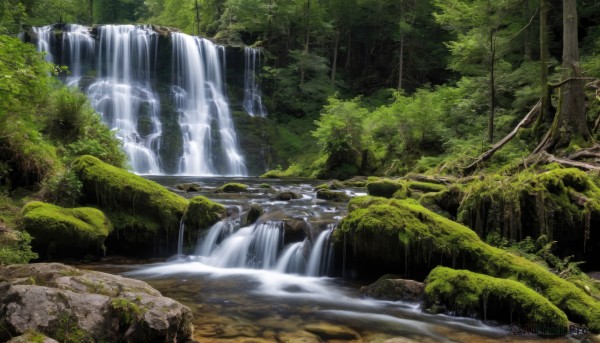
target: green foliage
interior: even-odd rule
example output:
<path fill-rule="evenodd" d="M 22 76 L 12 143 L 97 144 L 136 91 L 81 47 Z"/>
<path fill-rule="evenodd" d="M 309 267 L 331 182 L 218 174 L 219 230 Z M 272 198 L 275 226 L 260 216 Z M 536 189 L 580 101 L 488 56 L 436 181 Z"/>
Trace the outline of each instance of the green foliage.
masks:
<path fill-rule="evenodd" d="M 50 177 L 43 181 L 41 186 L 44 199 L 52 203 L 62 206 L 75 206 L 79 201 L 82 195 L 81 188 L 83 187 L 81 182 L 72 170 L 69 169 L 63 172 L 60 172 Z"/>
<path fill-rule="evenodd" d="M 407 265 L 427 261 L 434 254 L 454 260 L 469 262 L 464 267 L 476 272 L 499 278 L 509 278 L 520 282 L 544 296 L 567 315 L 570 320 L 586 324 L 593 330 L 600 330 L 600 302 L 590 296 L 579 286 L 555 275 L 540 265 L 501 249 L 495 248 L 481 241 L 475 232 L 462 225 L 442 217 L 422 207 L 411 200 L 399 200 L 367 197 L 367 199 L 359 197 L 352 200 L 349 205 L 351 211 L 334 232 L 334 237 L 339 241 L 345 233 L 359 256 L 384 256 L 390 261 L 403 262 Z M 404 255 L 406 250 L 422 252 L 417 255 Z"/>
<path fill-rule="evenodd" d="M 17 233 L 18 237 L 16 242 L 7 244 L 3 244 L 0 248 L 0 265 L 13 264 L 20 264 L 27 263 L 31 260 L 38 258 L 38 254 L 32 251 L 30 243 L 32 239 L 30 235 L 25 231 Z"/>
<path fill-rule="evenodd" d="M 449 310 L 461 315 L 470 315 L 477 312 L 481 318 L 489 319 L 498 319 L 506 321 L 510 318 L 520 318 L 521 322 L 534 323 L 542 323 L 554 328 L 562 328 L 566 334 L 569 323 L 566 315 L 544 297 L 517 281 L 497 278 L 464 270 L 456 270 L 445 267 L 437 267 L 431 271 L 427 279 L 424 300 L 425 304 L 443 303 Z"/>
<path fill-rule="evenodd" d="M 79 327 L 79 323 L 77 317 L 69 313 L 63 313 L 59 314 L 58 318 L 51 329 L 53 332 L 52 337 L 53 337 L 60 342 L 69 343 L 86 343 L 94 341 L 89 335 Z"/>

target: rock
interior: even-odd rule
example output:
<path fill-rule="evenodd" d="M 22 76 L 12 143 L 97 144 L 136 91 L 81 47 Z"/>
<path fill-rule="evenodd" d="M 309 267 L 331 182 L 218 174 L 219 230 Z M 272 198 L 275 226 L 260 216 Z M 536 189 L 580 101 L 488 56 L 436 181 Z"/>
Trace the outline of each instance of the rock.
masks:
<path fill-rule="evenodd" d="M 195 183 L 179 183 L 181 184 L 176 184 L 175 187 L 176 189 L 187 192 L 197 192 L 201 190 L 201 186 Z"/>
<path fill-rule="evenodd" d="M 32 201 L 23 207 L 22 211 L 21 229 L 26 231 L 33 236 L 33 248 L 41 255 L 50 259 L 57 256 L 64 257 L 82 257 L 87 254 L 103 255 L 104 249 L 104 242 L 112 230 L 112 225 L 103 212 L 97 209 L 88 207 L 72 208 L 65 208 L 38 201 Z"/>
<path fill-rule="evenodd" d="M 310 226 L 305 220 L 297 218 L 293 218 L 291 219 L 284 219 L 284 245 L 292 243 L 299 242 L 303 241 L 306 237 L 310 235 Z"/>
<path fill-rule="evenodd" d="M 336 202 L 346 202 L 350 200 L 350 196 L 348 196 L 345 192 L 339 191 L 334 191 L 323 189 L 321 189 L 317 191 L 316 196 L 319 200 L 320 199 Z"/>
<path fill-rule="evenodd" d="M 84 271 L 60 264 L 50 263 L 48 264 L 14 265 L 0 267 L 0 320 L 5 325 L 5 330 L 0 332 L 0 340 L 33 331 L 41 333 L 59 341 L 86 341 L 90 339 L 111 342 L 122 342 L 171 341 L 184 342 L 190 339 L 193 329 L 191 322 L 192 314 L 190 309 L 171 299 L 164 297 L 157 291 L 144 282 L 93 271 Z"/>
<path fill-rule="evenodd" d="M 258 218 L 264 214 L 264 211 L 260 206 L 256 205 L 251 205 L 251 206 L 244 218 L 242 226 L 247 226 L 252 224 L 255 223 Z"/>
<path fill-rule="evenodd" d="M 308 324 L 304 326 L 304 330 L 314 334 L 324 340 L 350 340 L 359 339 L 359 334 L 355 331 L 347 327 L 343 326 L 338 326 L 328 323 L 320 322 L 318 323 L 314 323 Z"/>
<path fill-rule="evenodd" d="M 207 229 L 220 220 L 225 218 L 227 213 L 226 208 L 222 205 L 214 202 L 203 196 L 197 196 L 190 199 L 183 215 L 184 224 L 188 230 L 194 231 Z"/>
<path fill-rule="evenodd" d="M 396 198 L 406 198 L 408 190 L 406 185 L 404 182 L 393 180 L 386 179 L 370 182 L 366 185 L 367 189 L 369 195 L 382 197 L 389 198 L 395 197 Z"/>
<path fill-rule="evenodd" d="M 295 199 L 300 199 L 301 195 L 298 193 L 288 190 L 284 190 L 286 191 L 281 191 L 274 194 L 271 198 L 271 200 L 289 201 Z"/>
<path fill-rule="evenodd" d="M 40 333 L 36 332 L 37 333 L 28 332 L 28 333 L 15 337 L 14 337 L 7 342 L 8 343 L 33 343 L 31 342 L 40 343 L 59 343 L 59 342 Z"/>
<path fill-rule="evenodd" d="M 248 185 L 239 183 L 226 183 L 217 190 L 222 192 L 229 193 L 234 193 L 247 192 L 248 190 Z"/>
<path fill-rule="evenodd" d="M 361 294 L 369 297 L 381 300 L 398 301 L 406 301 L 417 302 L 421 300 L 424 292 L 424 284 L 413 280 L 407 280 L 398 278 L 394 275 L 387 274 L 383 276 L 374 283 L 359 290 Z"/>
<path fill-rule="evenodd" d="M 344 181 L 343 184 L 349 187 L 356 187 L 361 188 L 366 186 L 368 182 L 368 178 L 365 176 L 356 176 Z"/>
<path fill-rule="evenodd" d="M 279 333 L 277 337 L 278 341 L 282 343 L 320 343 L 321 341 L 318 336 L 306 331 L 299 331 L 289 332 L 285 331 Z"/>

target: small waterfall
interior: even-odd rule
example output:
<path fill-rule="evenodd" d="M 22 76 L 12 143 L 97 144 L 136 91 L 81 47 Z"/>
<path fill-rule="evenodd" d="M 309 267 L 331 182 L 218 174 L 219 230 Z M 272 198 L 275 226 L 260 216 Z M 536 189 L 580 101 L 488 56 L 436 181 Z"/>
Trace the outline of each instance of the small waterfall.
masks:
<path fill-rule="evenodd" d="M 220 221 L 214 224 L 209 230 L 207 234 L 197 246 L 195 251 L 195 255 L 200 256 L 210 256 L 211 254 L 221 241 L 233 233 L 235 229 L 239 224 L 239 217 L 237 220 L 233 220 L 229 219 Z"/>
<path fill-rule="evenodd" d="M 160 140 L 162 133 L 162 126 L 160 120 L 160 102 L 152 87 L 151 76 L 152 65 L 157 46 L 157 34 L 148 26 L 120 25 L 105 25 L 99 27 L 98 60 L 97 70 L 100 77 L 88 88 L 87 93 L 94 108 L 103 115 L 104 120 L 110 128 L 117 130 L 117 135 L 123 142 L 124 149 L 129 159 L 133 171 L 140 174 L 162 174 L 159 158 L 157 154 L 160 148 Z M 146 128 L 146 132 L 139 132 L 138 123 L 140 118 L 146 118 L 150 125 Z"/>
<path fill-rule="evenodd" d="M 260 90 L 260 86 L 258 82 L 257 74 L 261 67 L 261 50 L 249 47 L 245 47 L 244 50 L 245 61 L 244 84 L 244 92 L 243 107 L 250 116 L 266 117 L 267 113 L 262 101 L 262 95 Z"/>
<path fill-rule="evenodd" d="M 317 239 L 312 248 L 307 265 L 306 275 L 313 276 L 320 276 L 323 272 L 322 267 L 326 266 L 323 262 L 323 256 L 328 256 L 327 250 L 329 238 L 333 230 L 333 226 L 330 226 L 328 229 L 320 233 Z"/>
<path fill-rule="evenodd" d="M 183 175 L 212 175 L 245 176 L 247 172 L 243 158 L 239 151 L 237 139 L 228 103 L 225 94 L 223 79 L 223 65 L 224 47 L 215 45 L 208 40 L 179 33 L 172 33 L 173 49 L 173 72 L 174 78 L 173 97 L 180 116 L 179 121 L 182 133 L 184 151 L 180 161 L 179 173 Z"/>
<path fill-rule="evenodd" d="M 87 68 L 90 67 L 94 60 L 95 41 L 91 36 L 88 28 L 77 24 L 66 24 L 64 30 L 62 37 L 62 61 L 61 63 L 69 66 L 69 74 L 66 79 L 65 83 L 69 86 L 79 86 L 80 80 Z"/>
<path fill-rule="evenodd" d="M 305 265 L 305 260 L 303 254 L 303 252 L 306 241 L 302 242 L 297 242 L 290 245 L 286 247 L 281 257 L 278 261 L 275 269 L 279 272 L 283 273 L 300 274 L 304 271 Z"/>
<path fill-rule="evenodd" d="M 177 256 L 182 256 L 183 254 L 183 245 L 185 229 L 185 226 L 183 218 L 182 218 L 180 222 L 180 226 L 178 236 L 178 249 Z"/>
<path fill-rule="evenodd" d="M 54 35 L 53 37 L 53 25 L 46 25 L 48 26 L 36 27 L 32 27 L 33 32 L 35 32 L 37 36 L 36 46 L 38 51 L 45 53 L 45 60 L 48 62 L 55 63 L 54 57 L 51 51 L 51 47 L 53 46 Z"/>

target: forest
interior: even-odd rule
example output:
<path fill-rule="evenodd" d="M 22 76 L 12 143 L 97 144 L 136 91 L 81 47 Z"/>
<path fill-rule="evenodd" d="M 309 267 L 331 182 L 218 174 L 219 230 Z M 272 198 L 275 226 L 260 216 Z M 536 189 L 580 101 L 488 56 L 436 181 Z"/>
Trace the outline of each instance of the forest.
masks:
<path fill-rule="evenodd" d="M 327 321 L 312 313 L 303 321 L 270 304 L 268 316 L 283 316 L 280 324 L 265 324 L 256 306 L 244 302 L 274 284 L 240 273 L 264 288 L 246 292 L 235 279 L 214 286 L 208 277 L 198 279 L 217 298 L 234 299 L 238 307 L 204 316 L 195 308 L 207 305 L 177 288 L 188 279 L 152 269 L 162 280 L 133 275 L 193 309 L 177 313 L 177 329 L 159 331 L 143 315 L 152 311 L 145 295 L 134 297 L 114 291 L 112 283 L 87 285 L 87 292 L 111 297 L 103 321 L 118 323 L 114 336 L 80 322 L 74 305 L 47 328 L 38 325 L 34 332 L 63 341 L 124 341 L 130 334 L 134 341 L 253 337 L 275 342 L 344 340 L 381 341 L 401 336 L 416 341 L 439 338 L 415 331 L 400 332 L 340 316 L 347 306 L 364 318 L 375 314 L 452 327 L 440 335 L 463 341 L 457 326 L 464 325 L 472 340 L 508 335 L 506 325 L 534 326 L 536 335 L 598 339 L 600 325 L 600 2 L 591 0 L 0 0 L 0 272 L 15 288 L 26 273 L 37 273 L 28 285 L 60 288 L 59 275 L 79 272 L 54 266 L 45 271 L 13 265 L 54 261 L 117 274 L 123 270 L 92 264 L 123 256 L 132 269 L 152 260 L 193 274 L 188 262 L 207 264 L 204 274 L 216 273 L 213 268 L 261 269 L 301 278 L 325 276 L 353 282 L 341 286 L 317 278 L 315 294 L 339 298 L 340 309 L 316 304 L 340 317 Z M 29 332 L 18 326 L 4 306 L 18 290 L 0 291 L 0 341 Z M 419 301 L 422 317 L 383 306 L 368 312 L 364 301 Z M 429 318 L 440 313 L 480 320 L 502 334 L 482 333 L 465 322 Z M 249 86 L 259 87 L 260 116 L 241 105 Z M 276 291 L 292 298 L 310 288 L 302 280 L 287 281 Z M 117 56 L 123 31 L 129 35 L 132 55 Z M 371 284 L 360 289 L 360 298 L 347 298 L 341 289 L 357 288 L 356 283 Z M 123 93 L 133 105 L 102 104 Z M 284 304 L 300 317 L 311 311 L 290 301 Z M 197 124 L 188 112 L 202 112 L 206 101 L 207 120 Z M 119 109 L 136 118 L 117 128 Z M 196 126 L 208 126 L 204 136 L 194 138 Z M 256 326 L 238 331 L 232 327 L 249 323 Z M 198 140 L 211 146 L 197 153 Z M 241 322 L 236 316 L 239 311 L 250 313 Z M 74 320 L 78 330 L 64 331 Z"/>

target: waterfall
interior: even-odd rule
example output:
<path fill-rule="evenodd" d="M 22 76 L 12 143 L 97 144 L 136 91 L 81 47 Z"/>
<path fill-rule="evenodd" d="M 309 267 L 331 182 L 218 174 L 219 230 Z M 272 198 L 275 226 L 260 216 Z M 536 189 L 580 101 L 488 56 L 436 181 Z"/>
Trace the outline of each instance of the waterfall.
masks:
<path fill-rule="evenodd" d="M 88 88 L 87 93 L 94 108 L 103 115 L 104 120 L 110 128 L 116 130 L 117 137 L 122 140 L 124 149 L 129 159 L 133 171 L 140 174 L 162 174 L 159 158 L 157 154 L 160 148 L 160 140 L 162 133 L 162 126 L 160 120 L 160 102 L 152 87 L 151 77 L 152 65 L 157 46 L 157 34 L 148 26 L 120 25 L 106 25 L 98 27 L 99 34 L 97 71 L 99 75 L 98 79 Z M 138 121 L 142 118 L 146 119 L 150 125 L 146 125 L 146 132 L 139 132 Z"/>
<path fill-rule="evenodd" d="M 247 172 L 243 158 L 239 151 L 237 139 L 228 103 L 224 93 L 223 70 L 224 47 L 215 45 L 208 40 L 179 33 L 172 33 L 173 49 L 173 74 L 174 78 L 173 97 L 180 116 L 179 121 L 182 133 L 183 143 L 183 154 L 180 160 L 179 173 L 183 175 L 214 175 L 245 176 Z"/>
<path fill-rule="evenodd" d="M 289 245 L 285 249 L 277 263 L 276 270 L 282 273 L 300 274 L 304 271 L 305 263 L 303 252 L 306 241 L 303 242 L 297 242 Z"/>
<path fill-rule="evenodd" d="M 180 222 L 180 226 L 178 236 L 178 249 L 177 256 L 182 256 L 183 254 L 183 245 L 185 229 L 185 226 L 183 218 L 182 218 Z"/>
<path fill-rule="evenodd" d="M 262 96 L 258 82 L 257 74 L 261 67 L 261 50 L 249 47 L 245 47 L 244 50 L 245 63 L 244 82 L 244 92 L 243 107 L 250 116 L 266 117 L 267 113 L 262 101 Z"/>
<path fill-rule="evenodd" d="M 322 268 L 325 265 L 322 263 L 324 255 L 328 256 L 327 251 L 326 253 L 327 242 L 334 228 L 330 226 L 328 229 L 320 233 L 317 239 L 312 248 L 307 265 L 306 274 L 310 276 L 317 276 L 323 273 Z"/>
<path fill-rule="evenodd" d="M 90 67 L 93 63 L 94 59 L 95 41 L 91 36 L 88 28 L 77 24 L 66 24 L 64 30 L 62 37 L 62 64 L 69 65 L 69 74 L 66 79 L 66 84 L 69 86 L 79 86 L 80 80 L 83 75 L 84 69 Z"/>
<path fill-rule="evenodd" d="M 45 61 L 53 63 L 54 61 L 54 57 L 51 51 L 51 47 L 53 46 L 53 25 L 46 25 L 48 26 L 36 27 L 32 27 L 33 32 L 35 32 L 37 36 L 36 47 L 37 47 L 37 51 L 45 53 Z"/>

